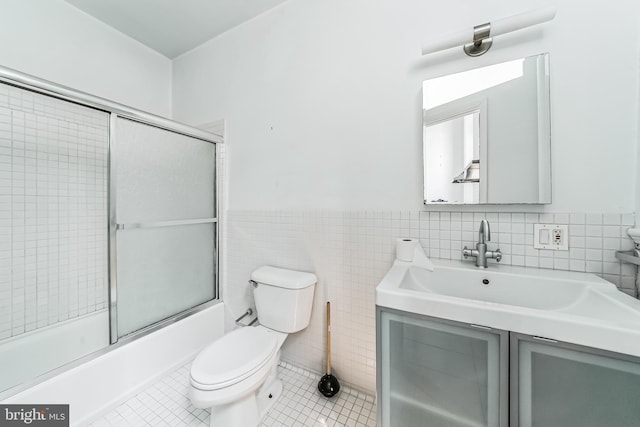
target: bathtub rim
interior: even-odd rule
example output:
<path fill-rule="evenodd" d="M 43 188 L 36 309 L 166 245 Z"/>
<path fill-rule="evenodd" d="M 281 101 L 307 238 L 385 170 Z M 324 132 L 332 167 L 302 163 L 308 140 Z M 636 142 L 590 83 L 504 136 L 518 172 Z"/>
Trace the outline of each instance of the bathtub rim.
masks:
<path fill-rule="evenodd" d="M 119 339 L 116 343 L 110 344 L 103 348 L 76 359 L 15 386 L 9 388 L 0 392 L 0 402 L 1 402 L 42 383 L 82 365 L 112 352 L 130 343 L 134 342 L 155 332 L 216 305 L 224 303 L 221 299 L 217 298 L 188 309 L 141 329 L 137 330 L 126 336 Z"/>

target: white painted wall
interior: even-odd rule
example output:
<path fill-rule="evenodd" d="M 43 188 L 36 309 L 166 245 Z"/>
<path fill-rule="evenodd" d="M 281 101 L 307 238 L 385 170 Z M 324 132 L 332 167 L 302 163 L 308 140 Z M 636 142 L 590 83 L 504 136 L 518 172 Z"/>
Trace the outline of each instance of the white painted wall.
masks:
<path fill-rule="evenodd" d="M 169 117 L 171 113 L 171 60 L 117 31 L 61 0 L 3 0 L 0 20 L 0 66 L 11 68 L 31 75 L 159 115 Z"/>
<path fill-rule="evenodd" d="M 577 0 L 559 0 L 557 18 L 547 26 L 498 38 L 488 55 L 472 59 L 456 51 L 420 58 L 421 45 L 444 34 L 542 6 L 535 0 L 469 2 L 462 0 L 443 2 L 415 0 L 348 1 L 293 0 L 229 32 L 174 60 L 173 103 L 175 119 L 196 124 L 226 118 L 229 166 L 229 209 L 296 209 L 319 208 L 342 209 L 413 209 L 421 207 L 421 82 L 426 78 L 547 51 L 551 54 L 552 142 L 553 205 L 543 207 L 507 207 L 498 209 L 516 211 L 539 210 L 558 212 L 632 212 L 637 207 L 635 192 L 638 134 L 638 60 L 640 3 L 634 1 L 588 2 Z M 591 37 L 593 22 L 598 22 L 598 37 Z"/>
<path fill-rule="evenodd" d="M 636 204 L 635 205 L 635 220 L 636 228 L 640 223 L 640 111 L 638 111 L 636 116 L 638 119 L 637 127 L 638 131 L 638 141 L 636 157 L 636 163 L 635 168 L 636 172 L 635 197 Z M 638 98 L 640 102 L 640 87 L 638 87 Z M 639 65 L 640 63 L 640 51 L 638 57 Z M 640 45 L 640 33 L 638 36 L 639 43 Z"/>
<path fill-rule="evenodd" d="M 633 271 L 614 260 L 614 250 L 627 248 L 629 241 L 618 239 L 605 249 L 601 231 L 592 227 L 585 251 L 586 224 L 605 224 L 617 232 L 631 225 L 630 214 L 640 203 L 634 195 L 638 154 L 639 3 L 629 0 L 615 0 L 606 3 L 559 0 L 557 18 L 546 26 L 497 38 L 489 54 L 471 59 L 457 50 L 421 58 L 420 46 L 447 33 L 542 6 L 538 0 L 476 2 L 421 0 L 340 1 L 291 0 L 276 9 L 230 31 L 173 61 L 173 113 L 177 120 L 198 124 L 225 118 L 225 163 L 228 173 L 228 235 L 225 241 L 223 296 L 230 320 L 240 315 L 253 302 L 246 282 L 251 271 L 263 264 L 313 271 L 320 277 L 316 305 L 309 328 L 288 338 L 282 357 L 308 369 L 320 369 L 324 340 L 324 317 L 317 309 L 326 299 L 332 300 L 335 372 L 345 382 L 372 393 L 375 383 L 375 354 L 374 289 L 393 259 L 393 237 L 418 237 L 431 258 L 459 259 L 461 246 L 474 244 L 479 217 L 491 220 L 496 244 L 513 265 L 595 272 L 629 290 Z M 547 206 L 427 207 L 422 206 L 422 81 L 428 78 L 550 51 L 551 79 L 553 204 Z M 576 242 L 569 258 L 550 258 L 525 244 L 525 222 L 570 223 Z M 587 41 L 594 21 L 601 25 L 596 38 Z"/>

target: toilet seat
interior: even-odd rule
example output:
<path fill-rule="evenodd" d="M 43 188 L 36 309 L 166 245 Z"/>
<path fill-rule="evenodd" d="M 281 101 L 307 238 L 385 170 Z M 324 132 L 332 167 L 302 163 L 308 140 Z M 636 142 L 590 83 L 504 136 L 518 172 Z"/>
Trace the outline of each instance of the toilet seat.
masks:
<path fill-rule="evenodd" d="M 247 378 L 257 372 L 270 361 L 278 350 L 278 341 L 275 334 L 270 334 L 264 327 L 245 327 L 230 332 L 208 346 L 196 357 L 191 368 L 191 384 L 201 390 L 216 390 L 229 387 Z"/>

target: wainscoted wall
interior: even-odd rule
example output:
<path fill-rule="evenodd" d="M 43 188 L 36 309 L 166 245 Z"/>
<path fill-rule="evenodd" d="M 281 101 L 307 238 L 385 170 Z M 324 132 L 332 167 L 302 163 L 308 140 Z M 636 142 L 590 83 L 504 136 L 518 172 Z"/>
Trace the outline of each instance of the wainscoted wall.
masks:
<path fill-rule="evenodd" d="M 594 273 L 614 283 L 624 292 L 633 294 L 635 266 L 620 263 L 615 257 L 615 251 L 634 248 L 625 231 L 634 225 L 634 214 L 534 213 L 518 213 L 394 211 L 285 211 L 231 210 L 226 212 L 225 251 L 223 297 L 231 315 L 239 316 L 248 307 L 253 305 L 251 291 L 247 283 L 252 270 L 264 264 L 315 272 L 319 279 L 310 326 L 305 330 L 289 337 L 283 348 L 283 359 L 299 366 L 321 372 L 325 363 L 325 301 L 332 301 L 332 358 L 334 373 L 346 383 L 368 392 L 375 392 L 375 288 L 394 260 L 395 239 L 401 237 L 419 238 L 428 257 L 445 259 L 461 259 L 462 247 L 475 245 L 479 221 L 485 218 L 490 222 L 492 240 L 489 244 L 490 249 L 500 248 L 504 254 L 502 263 L 506 264 Z M 533 223 L 569 224 L 570 251 L 533 250 Z"/>

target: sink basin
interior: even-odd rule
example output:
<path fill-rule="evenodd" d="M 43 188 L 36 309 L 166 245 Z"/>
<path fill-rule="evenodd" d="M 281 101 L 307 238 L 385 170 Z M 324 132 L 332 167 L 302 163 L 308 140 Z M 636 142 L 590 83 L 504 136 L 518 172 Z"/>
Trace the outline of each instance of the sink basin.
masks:
<path fill-rule="evenodd" d="M 516 272 L 506 272 L 483 269 L 472 269 L 442 265 L 433 272 L 418 268 L 410 268 L 400 282 L 399 288 L 422 292 L 426 292 L 454 297 L 537 309 L 556 310 L 576 303 L 587 290 L 589 285 L 583 281 L 549 277 L 543 278 Z"/>
<path fill-rule="evenodd" d="M 612 284 L 592 274 L 501 265 L 493 265 L 488 269 L 479 269 L 470 262 L 442 260 L 434 262 L 435 267 L 432 272 L 408 262 L 396 261 L 376 289 L 376 305 L 409 312 L 526 334 L 640 356 L 640 301 L 621 292 Z"/>

